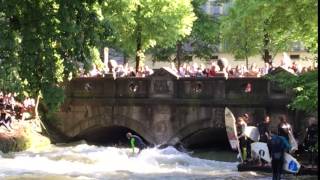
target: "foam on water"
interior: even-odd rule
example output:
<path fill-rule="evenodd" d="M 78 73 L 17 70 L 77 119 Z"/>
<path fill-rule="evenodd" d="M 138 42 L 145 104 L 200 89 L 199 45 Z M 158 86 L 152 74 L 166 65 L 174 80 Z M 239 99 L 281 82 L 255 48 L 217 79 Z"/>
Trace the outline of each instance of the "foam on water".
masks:
<path fill-rule="evenodd" d="M 0 177 L 20 176 L 31 175 L 39 175 L 47 177 L 52 175 L 57 176 L 63 175 L 64 178 L 68 177 L 72 177 L 76 179 L 105 179 L 102 177 L 110 177 L 107 179 L 126 179 L 129 177 L 135 179 L 142 179 L 150 176 L 162 174 L 160 179 L 164 179 L 179 177 L 183 177 L 193 175 L 197 175 L 205 177 L 226 177 L 241 177 L 236 169 L 237 163 L 223 162 L 201 159 L 189 156 L 188 154 L 179 152 L 174 147 L 168 147 L 164 149 L 151 148 L 143 150 L 138 156 L 132 156 L 132 150 L 128 148 L 102 147 L 84 144 L 68 147 L 60 147 L 54 146 L 46 151 L 38 152 L 34 152 L 26 151 L 17 153 L 5 154 L 0 154 Z"/>

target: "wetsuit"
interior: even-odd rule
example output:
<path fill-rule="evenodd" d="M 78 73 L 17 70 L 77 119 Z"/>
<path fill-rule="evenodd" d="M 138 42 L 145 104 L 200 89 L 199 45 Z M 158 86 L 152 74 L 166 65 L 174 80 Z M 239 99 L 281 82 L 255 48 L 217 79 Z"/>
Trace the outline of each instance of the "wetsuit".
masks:
<path fill-rule="evenodd" d="M 272 137 L 270 141 L 268 142 L 268 146 L 271 154 L 272 162 L 271 162 L 272 164 L 273 180 L 280 180 L 283 167 L 284 159 L 284 154 L 285 150 L 289 150 L 291 147 L 288 142 L 284 137 L 280 136 L 272 135 Z"/>
<path fill-rule="evenodd" d="M 260 136 L 260 140 L 258 141 L 262 142 L 267 143 L 268 139 L 267 134 L 270 135 L 270 132 L 269 123 L 263 122 L 259 124 L 258 127 L 259 132 Z M 266 163 L 268 162 L 263 159 L 261 159 L 261 162 L 264 166 L 264 164 L 268 164 Z"/>
<path fill-rule="evenodd" d="M 309 156 L 308 161 L 309 159 L 309 164 L 314 164 L 315 161 L 317 165 L 317 157 L 315 157 L 316 153 L 316 144 L 318 141 L 318 126 L 316 124 L 312 124 L 306 129 L 307 135 L 305 141 L 305 147 L 308 152 Z"/>
<path fill-rule="evenodd" d="M 142 139 L 138 136 L 134 135 L 132 135 L 130 139 L 131 148 L 132 148 L 134 154 L 134 149 L 135 147 L 139 148 L 139 152 L 138 153 L 143 149 L 145 149 L 147 147 L 144 143 Z"/>
<path fill-rule="evenodd" d="M 267 123 L 263 122 L 259 124 L 258 127 L 259 132 L 260 136 L 260 142 L 264 142 L 266 143 L 268 139 L 266 133 L 269 134 L 270 134 L 270 132 L 269 123 Z"/>

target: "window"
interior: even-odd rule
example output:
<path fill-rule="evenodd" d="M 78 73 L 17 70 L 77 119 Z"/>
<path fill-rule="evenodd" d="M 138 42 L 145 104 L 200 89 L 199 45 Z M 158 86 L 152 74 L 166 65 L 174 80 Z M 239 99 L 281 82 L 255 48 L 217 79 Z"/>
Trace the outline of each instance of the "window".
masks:
<path fill-rule="evenodd" d="M 298 54 L 293 54 L 289 56 L 291 57 L 289 58 L 294 59 L 300 59 L 300 55 Z"/>

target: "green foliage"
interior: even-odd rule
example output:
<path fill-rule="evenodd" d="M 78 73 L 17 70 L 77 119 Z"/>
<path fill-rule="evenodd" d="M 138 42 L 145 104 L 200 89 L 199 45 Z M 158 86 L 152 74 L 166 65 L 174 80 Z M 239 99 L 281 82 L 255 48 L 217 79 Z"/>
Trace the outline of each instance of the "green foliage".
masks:
<path fill-rule="evenodd" d="M 64 89 L 60 88 L 62 87 L 54 86 L 49 86 L 43 90 L 43 94 L 44 102 L 49 110 L 53 112 L 57 111 L 61 104 L 63 103 L 64 99 Z"/>
<path fill-rule="evenodd" d="M 222 19 L 222 28 L 223 38 L 226 42 L 227 46 L 226 50 L 229 52 L 234 53 L 236 57 L 243 58 L 257 54 L 263 54 L 265 49 L 266 49 L 274 55 L 281 50 L 287 50 L 291 42 L 297 41 L 301 41 L 314 52 L 317 47 L 317 40 L 318 38 L 317 31 L 318 12 L 317 7 L 318 5 L 316 0 L 303 0 L 305 1 L 295 0 L 272 1 L 268 0 L 249 0 L 245 1 L 239 0 L 235 0 L 229 12 L 229 15 Z M 265 42 L 266 34 L 268 38 L 268 43 Z"/>
<path fill-rule="evenodd" d="M 158 46 L 155 47 L 150 51 L 153 57 L 153 61 L 176 61 L 177 51 L 180 51 L 180 55 L 183 61 L 188 61 L 192 60 L 193 55 L 194 56 L 199 58 L 208 59 L 212 56 L 212 54 L 218 51 L 218 45 L 220 41 L 220 25 L 219 18 L 211 16 L 207 14 L 203 11 L 202 7 L 208 0 L 194 0 L 191 2 L 194 10 L 194 12 L 197 18 L 194 23 L 192 28 L 191 35 L 187 36 L 175 44 L 182 43 L 188 43 L 192 46 L 192 51 L 187 51 L 183 48 L 180 49 L 175 45 L 165 48 Z M 217 5 L 223 2 L 228 2 L 226 1 L 216 1 Z"/>
<path fill-rule="evenodd" d="M 113 0 L 109 0 L 104 2 L 103 11 L 105 19 L 109 21 L 115 35 L 108 40 L 115 42 L 117 47 L 119 47 L 126 55 L 137 55 L 139 44 L 141 43 L 141 54 L 151 47 L 159 46 L 162 47 L 170 47 L 187 35 L 191 33 L 193 22 L 196 18 L 194 14 L 190 0 L 164 0 L 160 1 L 146 0 L 129 0 L 125 1 Z"/>
<path fill-rule="evenodd" d="M 318 71 L 312 71 L 303 74 L 299 76 L 293 76 L 287 73 L 281 73 L 268 77 L 272 80 L 277 82 L 282 88 L 291 89 L 292 89 L 294 93 L 294 97 L 292 101 L 289 105 L 290 108 L 301 110 L 310 113 L 316 112 L 318 108 Z"/>
<path fill-rule="evenodd" d="M 36 0 L 32 1 L 26 0 L 12 0 L 8 1 L 2 0 L 0 2 L 0 61 L 1 67 L 0 72 L 2 85 L 11 91 L 19 91 L 34 97 L 42 94 L 47 104 L 54 109 L 59 104 L 57 101 L 62 101 L 61 90 L 58 86 L 62 85 L 64 81 L 75 75 L 77 70 L 77 64 L 81 61 L 88 69 L 91 65 L 92 61 L 101 66 L 98 61 L 99 53 L 98 48 L 100 48 L 106 43 L 105 38 L 111 34 L 108 22 L 103 20 L 101 12 L 101 6 L 98 0 Z"/>

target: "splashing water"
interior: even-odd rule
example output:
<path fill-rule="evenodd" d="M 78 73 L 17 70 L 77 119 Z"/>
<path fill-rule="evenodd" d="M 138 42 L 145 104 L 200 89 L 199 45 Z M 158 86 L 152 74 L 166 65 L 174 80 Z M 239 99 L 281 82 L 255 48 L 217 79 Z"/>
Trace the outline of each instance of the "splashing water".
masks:
<path fill-rule="evenodd" d="M 188 179 L 271 179 L 255 173 L 241 173 L 237 172 L 237 162 L 225 162 L 201 159 L 189 156 L 188 154 L 182 153 L 171 147 L 163 149 L 152 148 L 143 150 L 138 156 L 133 156 L 130 148 L 102 147 L 84 144 L 74 146 L 64 147 L 53 146 L 49 149 L 41 152 L 35 152 L 27 151 L 15 153 L 4 154 L 0 154 L 0 179 L 95 179 Z"/>

